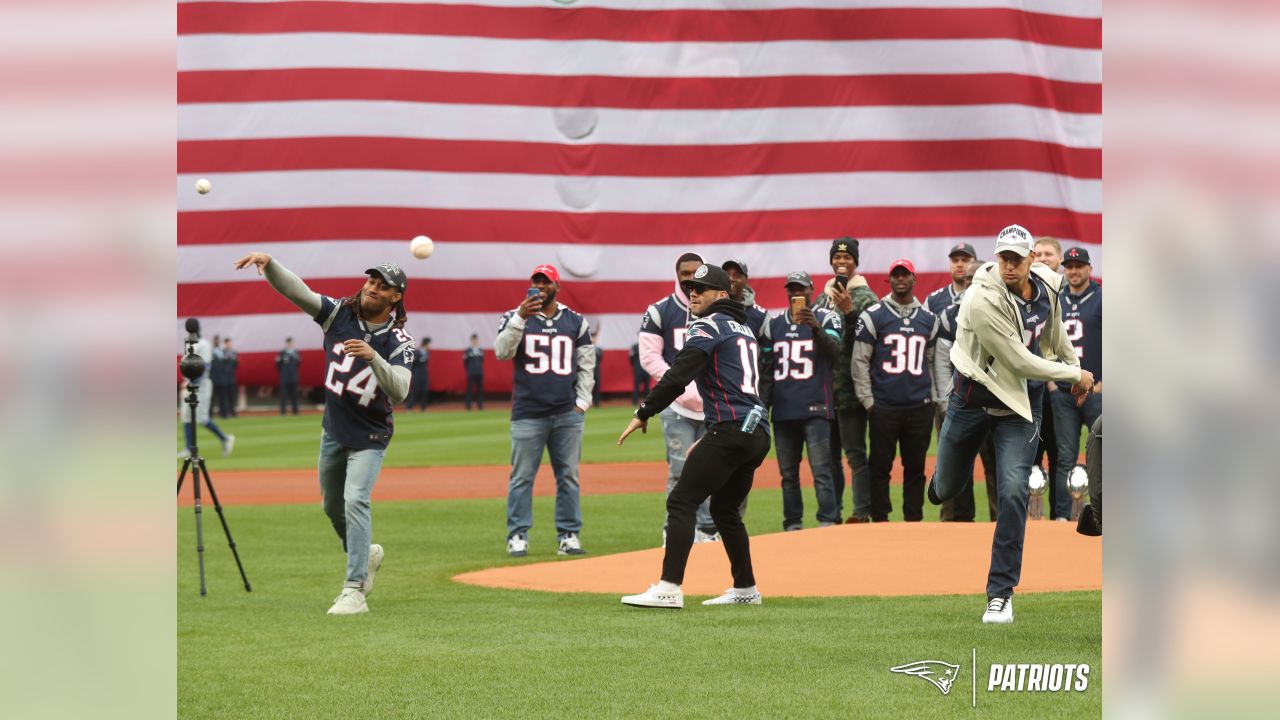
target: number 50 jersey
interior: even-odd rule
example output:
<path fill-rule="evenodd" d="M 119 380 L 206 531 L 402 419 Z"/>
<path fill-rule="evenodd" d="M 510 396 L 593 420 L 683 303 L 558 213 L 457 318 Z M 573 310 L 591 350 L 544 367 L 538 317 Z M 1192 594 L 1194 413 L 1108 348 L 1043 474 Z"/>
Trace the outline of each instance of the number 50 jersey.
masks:
<path fill-rule="evenodd" d="M 392 366 L 410 367 L 412 363 L 414 340 L 406 331 L 385 325 L 375 330 L 358 317 L 353 309 L 342 305 L 342 300 L 321 295 L 321 309 L 314 318 L 324 331 L 324 347 L 326 354 L 324 431 L 342 446 L 354 449 L 384 449 L 393 434 L 392 401 L 380 388 L 367 361 L 343 353 L 343 342 L 350 339 L 363 340 Z"/>
<path fill-rule="evenodd" d="M 577 349 L 591 344 L 589 325 L 583 316 L 561 304 L 551 319 L 537 313 L 527 319 L 514 358 L 514 376 L 511 420 L 554 416 L 571 411 L 575 408 L 578 365 Z M 517 311 L 511 310 L 503 315 L 499 328 L 500 334 Z"/>

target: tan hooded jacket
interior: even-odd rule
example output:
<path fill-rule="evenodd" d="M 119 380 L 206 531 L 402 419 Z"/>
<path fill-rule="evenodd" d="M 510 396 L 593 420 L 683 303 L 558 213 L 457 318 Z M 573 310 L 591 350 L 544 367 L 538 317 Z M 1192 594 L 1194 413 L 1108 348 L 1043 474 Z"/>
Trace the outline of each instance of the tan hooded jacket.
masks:
<path fill-rule="evenodd" d="M 1023 327 L 1013 295 L 1004 285 L 996 262 L 987 262 L 980 268 L 971 286 L 963 296 L 957 318 L 955 340 L 950 351 L 951 361 L 957 371 L 985 387 L 1017 414 L 1030 422 L 1033 418 L 1027 391 L 1027 379 L 1073 383 L 1080 380 L 1079 361 L 1063 329 L 1059 292 L 1063 278 L 1043 264 L 1033 263 L 1031 274 L 1045 282 L 1050 292 L 1050 317 L 1040 337 L 1041 357 L 1034 355 L 1028 348 L 1031 338 Z"/>

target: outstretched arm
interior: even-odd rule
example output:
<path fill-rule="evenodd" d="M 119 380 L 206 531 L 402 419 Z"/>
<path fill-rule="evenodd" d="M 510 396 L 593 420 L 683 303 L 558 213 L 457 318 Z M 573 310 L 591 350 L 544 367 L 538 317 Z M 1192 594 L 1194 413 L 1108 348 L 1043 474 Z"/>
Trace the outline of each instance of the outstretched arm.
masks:
<path fill-rule="evenodd" d="M 314 318 L 321 308 L 321 297 L 309 288 L 301 279 L 267 254 L 259 252 L 253 252 L 235 262 L 235 269 L 242 269 L 250 265 L 256 266 L 260 275 L 264 276 L 272 287 L 301 310 Z"/>

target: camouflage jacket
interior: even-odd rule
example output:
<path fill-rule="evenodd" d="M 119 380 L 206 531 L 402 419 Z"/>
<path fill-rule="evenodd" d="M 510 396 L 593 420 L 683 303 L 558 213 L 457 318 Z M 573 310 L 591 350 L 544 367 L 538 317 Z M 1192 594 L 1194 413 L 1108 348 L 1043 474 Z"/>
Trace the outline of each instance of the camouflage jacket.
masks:
<path fill-rule="evenodd" d="M 843 314 L 844 324 L 839 358 L 835 364 L 833 375 L 833 389 L 837 409 L 851 409 L 861 407 L 856 397 L 851 372 L 851 358 L 857 319 L 862 312 L 879 301 L 879 297 L 869 287 L 865 279 L 859 275 L 855 275 L 847 286 L 853 301 L 853 307 L 851 313 Z M 823 308 L 839 312 L 830 293 L 835 279 L 833 277 L 813 304 L 815 308 Z"/>

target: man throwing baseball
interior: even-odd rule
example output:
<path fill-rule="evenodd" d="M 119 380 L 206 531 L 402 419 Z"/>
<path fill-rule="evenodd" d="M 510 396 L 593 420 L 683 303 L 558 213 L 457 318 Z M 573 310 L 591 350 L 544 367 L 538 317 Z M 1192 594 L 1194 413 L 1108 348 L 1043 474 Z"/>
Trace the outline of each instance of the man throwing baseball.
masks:
<path fill-rule="evenodd" d="M 408 393 L 414 341 L 403 329 L 407 316 L 402 302 L 407 280 L 404 271 L 390 262 L 366 269 L 367 279 L 357 293 L 345 298 L 333 298 L 316 294 L 299 278 L 265 253 L 253 252 L 234 263 L 237 270 L 254 265 L 274 289 L 315 320 L 323 329 L 327 366 L 325 378 L 325 408 L 318 470 L 324 508 L 347 553 L 346 577 L 341 593 L 328 612 L 334 616 L 369 612 L 365 598 L 372 592 L 376 573 L 384 558 L 383 547 L 371 544 L 372 530 L 370 496 L 393 431 L 393 404 L 402 402 Z"/>
<path fill-rule="evenodd" d="M 1061 277 L 1033 259 L 1034 240 L 1022 226 L 1012 225 L 999 232 L 995 249 L 996 262 L 984 264 L 963 297 L 956 321 L 955 341 L 950 353 L 955 369 L 953 390 L 938 443 L 935 474 L 927 495 L 935 505 L 959 495 L 964 489 L 979 448 L 989 431 L 992 435 L 996 454 L 999 500 L 987 586 L 988 600 L 982 623 L 1013 623 L 1012 593 L 1020 578 L 1028 499 L 1028 477 L 1035 453 L 1046 381 L 1071 384 L 1071 392 L 1081 403 L 1095 382 L 1091 373 L 1081 367 L 1063 326 L 1059 292 Z"/>

